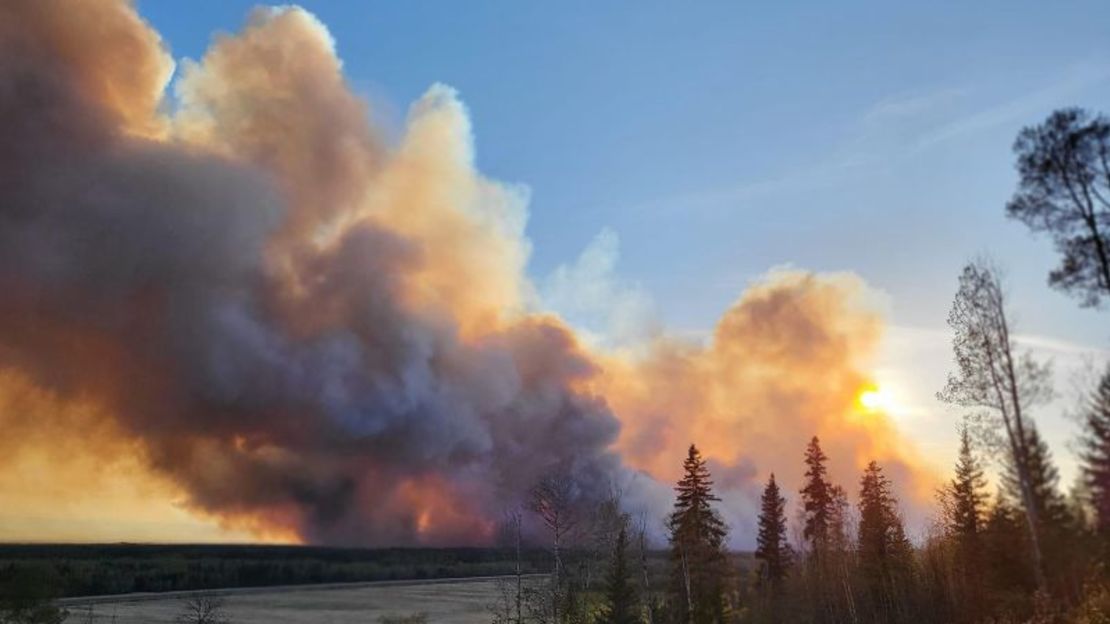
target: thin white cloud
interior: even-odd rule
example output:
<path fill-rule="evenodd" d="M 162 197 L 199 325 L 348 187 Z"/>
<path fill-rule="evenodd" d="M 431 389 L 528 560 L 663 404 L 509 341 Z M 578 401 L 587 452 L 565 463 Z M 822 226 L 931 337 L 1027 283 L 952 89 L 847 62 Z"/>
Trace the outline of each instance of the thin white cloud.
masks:
<path fill-rule="evenodd" d="M 1110 66 L 1103 62 L 1081 62 L 1061 72 L 1062 77 L 1045 86 L 962 115 L 952 110 L 975 93 L 971 88 L 944 86 L 932 90 L 895 93 L 880 99 L 860 114 L 849 138 L 822 158 L 765 179 L 747 181 L 728 188 L 684 193 L 660 198 L 641 204 L 637 209 L 660 214 L 681 213 L 707 214 L 780 193 L 836 184 L 862 173 L 873 174 L 876 168 L 886 168 L 897 162 L 954 140 L 965 139 L 1000 126 L 1026 121 L 1034 122 L 1037 115 L 1074 97 L 1086 90 L 1110 80 Z"/>

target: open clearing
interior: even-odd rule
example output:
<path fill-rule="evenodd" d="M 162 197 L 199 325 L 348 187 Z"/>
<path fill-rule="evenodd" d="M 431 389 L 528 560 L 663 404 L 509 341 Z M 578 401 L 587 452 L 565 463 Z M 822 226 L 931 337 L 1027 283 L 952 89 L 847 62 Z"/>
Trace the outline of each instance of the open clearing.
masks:
<path fill-rule="evenodd" d="M 379 617 L 425 613 L 429 622 L 451 624 L 476 624 L 490 621 L 488 605 L 495 600 L 499 580 L 488 578 L 481 579 L 372 583 L 344 586 L 314 586 L 237 590 L 214 592 L 223 596 L 225 609 L 233 624 L 364 624 L 377 622 Z M 88 622 L 89 609 L 93 610 L 96 622 L 122 624 L 150 624 L 173 623 L 180 612 L 185 592 L 176 592 L 165 596 L 149 595 L 63 600 L 70 612 L 68 623 Z"/>

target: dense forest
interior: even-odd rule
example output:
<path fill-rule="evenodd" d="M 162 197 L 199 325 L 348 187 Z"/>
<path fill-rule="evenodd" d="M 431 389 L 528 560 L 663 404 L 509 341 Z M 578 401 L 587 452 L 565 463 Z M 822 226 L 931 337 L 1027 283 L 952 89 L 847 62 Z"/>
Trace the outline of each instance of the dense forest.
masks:
<path fill-rule="evenodd" d="M 35 545 L 0 545 L 0 586 L 5 579 L 30 575 L 51 588 L 52 593 L 60 597 L 282 585 L 424 579 L 505 575 L 514 573 L 517 561 L 503 550 L 488 548 L 363 549 L 298 546 L 216 545 Z M 523 574 L 543 572 L 550 569 L 550 553 L 541 549 L 526 549 L 520 554 Z"/>

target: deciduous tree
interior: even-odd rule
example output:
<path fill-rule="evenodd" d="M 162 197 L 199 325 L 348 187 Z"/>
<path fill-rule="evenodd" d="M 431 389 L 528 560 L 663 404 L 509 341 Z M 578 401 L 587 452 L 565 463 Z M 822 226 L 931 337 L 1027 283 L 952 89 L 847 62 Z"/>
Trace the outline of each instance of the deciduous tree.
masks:
<path fill-rule="evenodd" d="M 1029 533 L 1033 568 L 1040 588 L 1045 589 L 1043 557 L 1037 529 L 1039 522 L 1027 463 L 1028 433 L 1032 422 L 1026 411 L 1032 406 L 1050 397 L 1049 369 L 1033 360 L 1028 354 L 1018 354 L 1012 341 L 1004 290 L 997 270 L 986 261 L 981 260 L 966 264 L 959 278 L 959 286 L 947 321 L 954 332 L 953 347 L 956 370 L 949 374 L 946 385 L 937 397 L 947 402 L 983 411 L 1005 431 L 1005 451 L 1016 468 Z"/>
<path fill-rule="evenodd" d="M 1083 305 L 1096 306 L 1110 294 L 1110 120 L 1075 107 L 1053 112 L 1043 124 L 1023 129 L 1014 144 L 1020 181 L 1018 190 L 1006 206 L 1008 216 L 1020 220 L 1035 232 L 1045 232 L 1051 236 L 1061 257 L 1061 264 L 1049 274 L 1049 284 L 1079 297 Z"/>

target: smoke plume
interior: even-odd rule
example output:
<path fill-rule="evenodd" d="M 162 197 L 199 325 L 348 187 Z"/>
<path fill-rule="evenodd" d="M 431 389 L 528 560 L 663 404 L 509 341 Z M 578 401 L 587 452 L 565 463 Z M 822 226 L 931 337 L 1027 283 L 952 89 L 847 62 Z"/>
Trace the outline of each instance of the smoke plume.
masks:
<path fill-rule="evenodd" d="M 854 303 L 864 286 L 850 277 L 778 274 L 751 288 L 723 318 L 709 347 L 660 337 L 637 359 L 591 349 L 558 317 L 540 310 L 526 273 L 526 193 L 483 177 L 475 170 L 469 118 L 452 89 L 437 84 L 412 106 L 399 144 L 386 144 L 374 126 L 375 113 L 350 91 L 327 29 L 301 8 L 256 9 L 240 34 L 217 36 L 203 58 L 176 68 L 157 35 L 125 1 L 44 1 L 0 4 L 0 318 L 1 422 L 19 437 L 19 451 L 0 461 L 25 461 L 33 447 L 75 448 L 74 457 L 113 457 L 192 513 L 256 535 L 343 544 L 479 543 L 489 539 L 500 510 L 517 502 L 542 475 L 557 471 L 571 475 L 584 499 L 638 480 L 644 500 L 659 499 L 690 441 L 697 441 L 719 465 L 721 485 L 746 501 L 754 478 L 773 469 L 792 479 L 807 435 L 821 434 L 844 467 L 872 456 L 899 459 L 908 479 L 912 469 L 889 424 L 853 420 L 852 403 L 867 380 L 860 368 L 878 338 L 882 320 Z M 0 479 L 0 498 L 20 505 L 27 493 Z M 80 471 L 52 467 L 59 479 L 71 479 Z"/>

